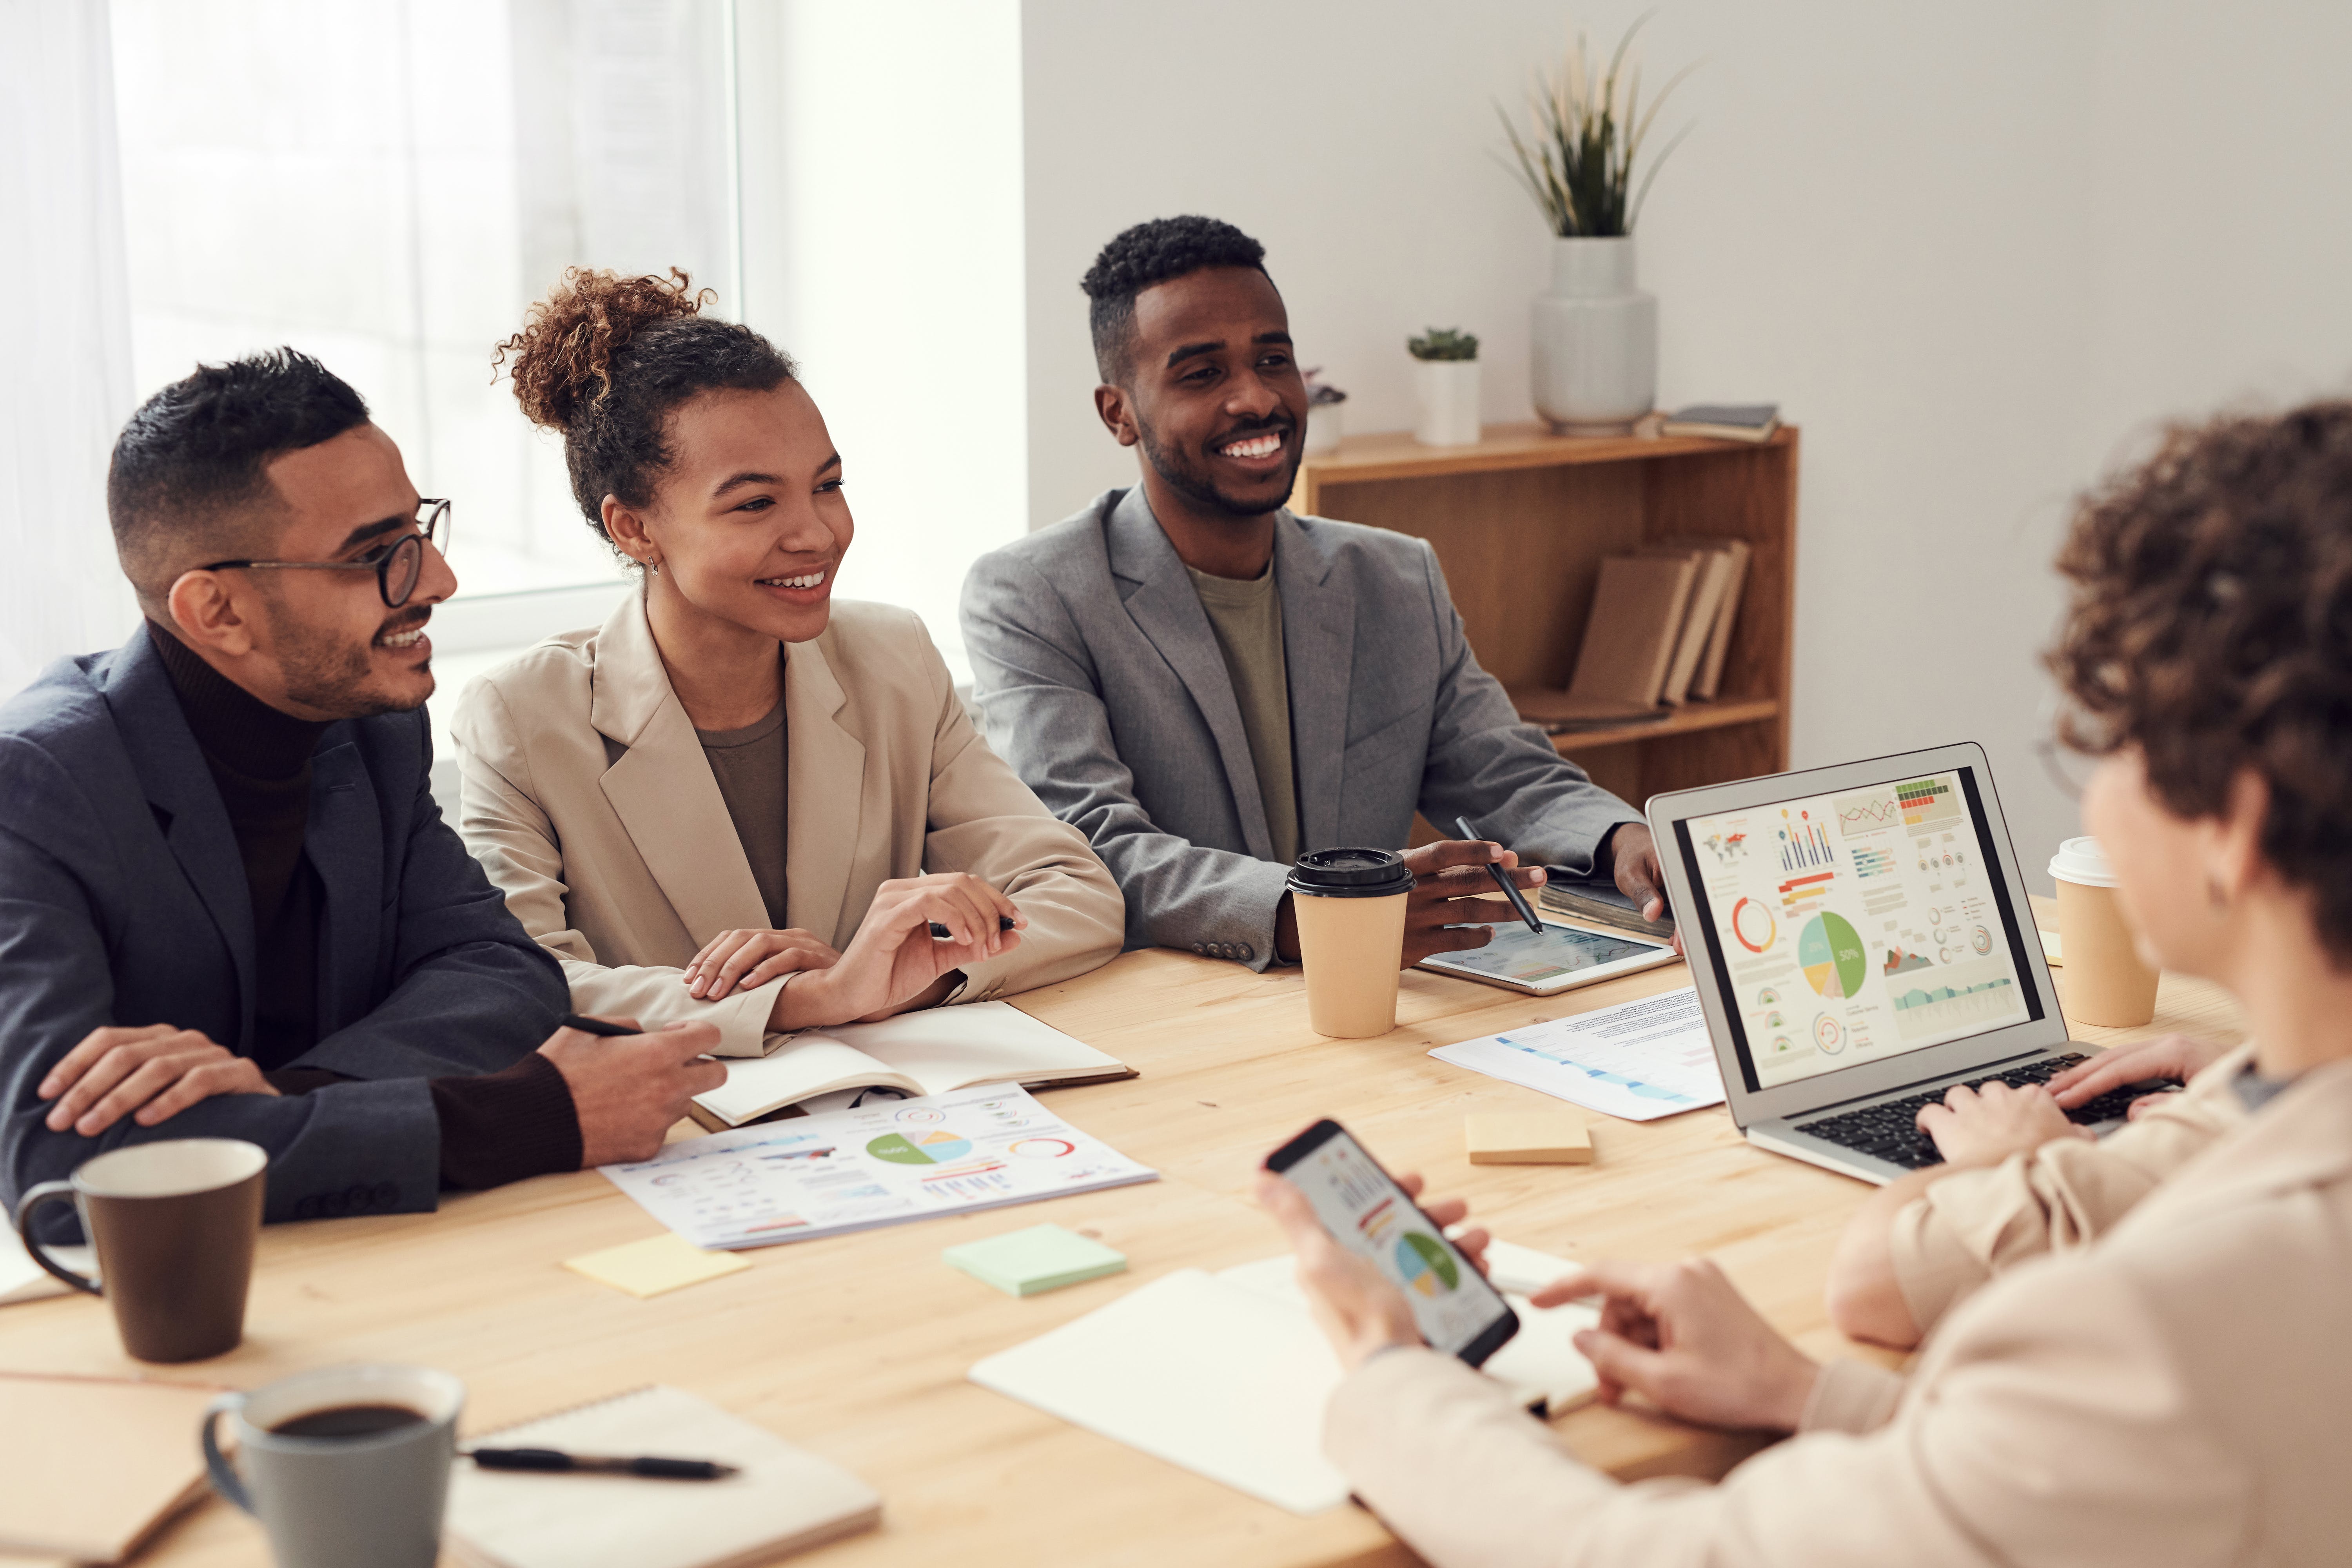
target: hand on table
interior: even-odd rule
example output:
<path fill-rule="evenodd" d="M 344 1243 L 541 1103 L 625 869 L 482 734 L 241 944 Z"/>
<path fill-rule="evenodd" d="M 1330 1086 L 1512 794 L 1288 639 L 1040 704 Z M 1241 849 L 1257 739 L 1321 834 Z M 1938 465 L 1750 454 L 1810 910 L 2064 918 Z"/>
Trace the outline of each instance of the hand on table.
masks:
<path fill-rule="evenodd" d="M 830 967 L 841 958 L 839 952 L 807 931 L 799 929 L 779 930 L 755 928 L 723 931 L 699 950 L 680 975 L 690 994 L 699 1000 L 719 1001 L 731 993 L 746 992 L 794 971 Z"/>
<path fill-rule="evenodd" d="M 227 1094 L 278 1095 L 255 1061 L 237 1056 L 197 1031 L 157 1025 L 142 1027 L 104 1026 L 91 1032 L 49 1070 L 36 1090 L 39 1099 L 58 1100 L 44 1121 L 50 1131 L 73 1130 L 85 1136 L 96 1136 L 129 1114 L 139 1127 L 152 1127 L 206 1098 Z"/>
<path fill-rule="evenodd" d="M 835 964 L 789 987 L 778 1005 L 793 1008 L 797 1026 L 885 1017 L 929 998 L 950 973 L 1015 950 L 1028 921 L 1010 900 L 980 877 L 950 872 L 881 882 L 852 942 Z M 947 928 L 947 938 L 934 938 L 928 928 L 934 921 Z M 1014 930 L 1000 930 L 1000 916 L 1013 919 Z"/>
<path fill-rule="evenodd" d="M 1345 1369 L 1352 1371 L 1383 1347 L 1423 1343 L 1406 1298 L 1370 1261 L 1339 1245 L 1325 1229 L 1304 1194 L 1292 1182 L 1269 1171 L 1261 1171 L 1255 1188 L 1256 1200 L 1280 1223 L 1294 1247 L 1299 1281 L 1316 1319 L 1334 1346 Z M 1488 1233 L 1475 1227 L 1451 1239 L 1483 1273 Z M 1444 1228 L 1466 1217 L 1467 1203 L 1454 1198 L 1423 1205 L 1429 1217 Z M 1425 1184 L 1418 1174 L 1407 1173 L 1397 1178 L 1407 1195 L 1418 1198 Z"/>
<path fill-rule="evenodd" d="M 1619 825 L 1610 836 L 1613 879 L 1620 892 L 1635 900 L 1644 920 L 1654 921 L 1671 919 L 1664 892 L 1664 882 L 1652 832 L 1646 824 L 1629 822 Z M 1678 926 L 1671 936 L 1672 948 L 1678 955 L 1685 952 Z"/>
<path fill-rule="evenodd" d="M 1539 888 L 1546 876 L 1541 867 L 1518 868 L 1516 854 L 1488 841 L 1443 840 L 1403 851 L 1402 860 L 1417 879 L 1407 899 L 1401 967 L 1409 968 L 1433 954 L 1480 948 L 1492 940 L 1489 926 L 1518 921 L 1507 900 L 1479 897 L 1498 891 L 1486 867 L 1491 862 L 1504 868 L 1522 891 Z"/>
<path fill-rule="evenodd" d="M 581 1131 L 583 1168 L 649 1159 L 660 1150 L 668 1129 L 687 1114 L 689 1099 L 719 1087 L 726 1079 L 726 1068 L 703 1055 L 720 1042 L 718 1026 L 706 1023 L 677 1023 L 657 1031 L 607 1037 L 562 1026 L 538 1049 L 563 1076 Z M 635 1018 L 611 1018 L 604 1021 L 637 1027 Z"/>
<path fill-rule="evenodd" d="M 1934 1142 L 1948 1163 L 1957 1166 L 1997 1164 L 2012 1153 L 2029 1152 L 2062 1137 L 2092 1138 L 2090 1131 L 2072 1122 L 2046 1086 L 2017 1088 L 1994 1080 L 1975 1090 L 1964 1085 L 1952 1087 L 1942 1103 L 1924 1106 L 1916 1118 L 1917 1128 Z"/>
<path fill-rule="evenodd" d="M 2101 1052 L 2051 1079 L 2048 1087 L 2059 1106 L 2071 1110 L 2113 1089 L 2154 1079 L 2173 1078 L 2186 1081 L 2229 1052 L 2226 1046 L 2173 1035 L 2120 1046 Z M 2132 1100 L 2127 1114 L 2135 1120 L 2161 1097 L 2152 1093 Z"/>
<path fill-rule="evenodd" d="M 1632 1390 L 1672 1415 L 1718 1427 L 1793 1432 L 1810 1397 L 1820 1367 L 1762 1320 L 1710 1259 L 1699 1258 L 1669 1265 L 1603 1263 L 1578 1271 L 1530 1297 L 1534 1307 L 1548 1308 L 1598 1295 L 1603 1299 L 1600 1328 L 1576 1333 L 1575 1342 L 1600 1373 L 1599 1397 L 1613 1405 Z"/>

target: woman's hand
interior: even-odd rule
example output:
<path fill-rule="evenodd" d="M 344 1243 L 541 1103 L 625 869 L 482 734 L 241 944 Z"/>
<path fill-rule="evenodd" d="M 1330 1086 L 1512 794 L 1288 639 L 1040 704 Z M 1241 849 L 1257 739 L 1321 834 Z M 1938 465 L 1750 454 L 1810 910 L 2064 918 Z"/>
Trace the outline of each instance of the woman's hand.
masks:
<path fill-rule="evenodd" d="M 2171 1078 L 2186 1081 L 2227 1053 L 2227 1046 L 2172 1035 L 2098 1051 L 2091 1058 L 2051 1079 L 2048 1087 L 2059 1106 L 2071 1110 L 2113 1089 L 2155 1079 Z M 2127 1114 L 2135 1119 L 2158 1097 L 2147 1094 L 2132 1101 Z"/>
<path fill-rule="evenodd" d="M 715 1002 L 733 993 L 749 991 L 793 971 L 831 967 L 841 954 L 806 930 L 794 930 L 740 929 L 722 931 L 701 949 L 682 973 L 682 981 L 696 999 Z"/>
<path fill-rule="evenodd" d="M 1255 1189 L 1256 1199 L 1284 1226 L 1297 1256 L 1298 1279 L 1317 1321 L 1329 1338 L 1345 1369 L 1352 1371 L 1382 1348 L 1423 1343 L 1406 1298 L 1370 1261 L 1339 1245 L 1326 1230 L 1303 1193 L 1292 1183 L 1271 1172 L 1261 1172 Z M 1443 1229 L 1465 1218 L 1467 1204 L 1459 1199 L 1433 1202 L 1423 1211 Z M 1483 1273 L 1488 1236 L 1483 1229 L 1472 1229 L 1451 1239 Z M 1424 1187 L 1418 1173 L 1400 1176 L 1398 1184 L 1416 1199 Z"/>
<path fill-rule="evenodd" d="M 1613 1405 L 1632 1390 L 1676 1417 L 1726 1428 L 1793 1431 L 1799 1423 L 1820 1368 L 1761 1319 L 1710 1259 L 1699 1258 L 1669 1265 L 1607 1263 L 1579 1270 L 1531 1297 L 1532 1305 L 1543 1309 L 1597 1295 L 1604 1299 L 1600 1328 L 1577 1333 L 1575 1343 L 1600 1373 L 1600 1397 Z"/>
<path fill-rule="evenodd" d="M 886 1017 L 919 1000 L 951 972 L 1016 949 L 1027 921 L 1012 901 L 983 879 L 966 873 L 944 873 L 882 882 L 850 944 L 833 966 L 787 989 L 784 998 L 798 1017 L 812 1007 L 818 1012 L 795 1026 Z M 949 932 L 945 938 L 933 938 L 929 928 L 935 921 Z M 1013 930 L 1000 930 L 1000 917 L 1013 920 Z"/>
<path fill-rule="evenodd" d="M 2067 1137 L 2090 1138 L 2092 1133 L 2070 1121 L 2047 1088 L 2037 1084 L 2020 1089 L 1995 1080 L 1985 1084 L 1979 1091 L 1960 1084 L 1949 1089 L 1943 1103 L 1924 1106 L 1916 1117 L 1916 1126 L 1935 1142 L 1948 1163 L 1957 1166 L 1995 1165 L 2013 1153 L 2030 1152 L 2049 1142 Z"/>

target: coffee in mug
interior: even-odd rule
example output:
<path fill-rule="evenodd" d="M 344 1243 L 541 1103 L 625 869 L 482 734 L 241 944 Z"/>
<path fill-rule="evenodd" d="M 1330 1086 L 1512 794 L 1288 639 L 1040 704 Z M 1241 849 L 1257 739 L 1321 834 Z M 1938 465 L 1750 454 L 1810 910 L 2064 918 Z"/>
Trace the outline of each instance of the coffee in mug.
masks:
<path fill-rule="evenodd" d="M 2114 893 L 2116 879 L 2106 856 L 2095 838 L 2083 837 L 2065 840 L 2048 868 L 2056 883 L 2064 978 L 2063 999 L 2065 1015 L 2074 1023 L 2097 1026 L 2137 1026 L 2151 1022 L 2159 975 L 2140 955 L 2137 938 Z"/>
<path fill-rule="evenodd" d="M 200 1437 L 214 1489 L 263 1524 L 278 1568 L 432 1568 L 437 1557 L 464 1388 L 455 1377 L 436 1370 L 397 1365 L 362 1365 L 300 1373 L 248 1393 L 225 1394 L 206 1411 Z M 236 1443 L 234 1461 L 221 1447 L 218 1426 L 225 1416 Z"/>
<path fill-rule="evenodd" d="M 242 1140 L 199 1138 L 129 1144 L 87 1161 L 68 1180 L 42 1183 L 25 1194 L 14 1215 L 16 1231 L 33 1259 L 66 1284 L 110 1301 L 126 1352 L 151 1363 L 179 1363 L 221 1355 L 240 1343 L 254 1253 L 265 1204 L 266 1150 Z M 89 1279 L 59 1263 L 32 1237 L 33 1217 L 45 1205 L 71 1200 L 98 1265 L 99 1279 Z"/>
<path fill-rule="evenodd" d="M 1307 984 L 1310 1026 L 1318 1034 L 1347 1039 L 1376 1037 L 1393 1029 L 1407 897 L 1416 879 L 1397 853 L 1386 849 L 1342 847 L 1300 855 L 1288 879 Z"/>

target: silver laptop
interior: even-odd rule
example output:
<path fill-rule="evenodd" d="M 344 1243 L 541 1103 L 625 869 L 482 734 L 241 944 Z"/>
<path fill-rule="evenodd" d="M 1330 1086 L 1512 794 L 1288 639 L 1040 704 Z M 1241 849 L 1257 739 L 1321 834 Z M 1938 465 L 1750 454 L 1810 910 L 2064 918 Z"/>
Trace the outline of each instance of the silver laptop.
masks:
<path fill-rule="evenodd" d="M 1646 809 L 1736 1123 L 1759 1146 L 1878 1184 L 1941 1159 L 1914 1122 L 1918 1108 L 1958 1083 L 2044 1081 L 2090 1052 L 2070 1044 L 1984 754 L 1977 744 L 1962 743 L 1880 759 L 1655 795 Z M 2098 1128 L 2120 1114 L 2119 1103 L 2093 1103 L 2074 1118 Z"/>

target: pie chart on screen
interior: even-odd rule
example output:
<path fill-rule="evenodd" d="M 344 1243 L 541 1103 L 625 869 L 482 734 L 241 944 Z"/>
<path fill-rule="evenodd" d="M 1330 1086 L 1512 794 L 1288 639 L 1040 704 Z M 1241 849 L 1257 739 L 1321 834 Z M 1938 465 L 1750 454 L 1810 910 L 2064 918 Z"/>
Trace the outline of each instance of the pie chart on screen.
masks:
<path fill-rule="evenodd" d="M 1460 1280 L 1459 1268 L 1440 1241 L 1421 1232 L 1407 1231 L 1396 1244 L 1395 1259 L 1399 1273 L 1407 1287 L 1428 1298 L 1456 1288 Z"/>
<path fill-rule="evenodd" d="M 1824 998 L 1849 998 L 1858 995 L 1867 971 L 1862 940 L 1850 923 L 1839 914 L 1824 910 L 1804 924 L 1798 938 L 1798 959 L 1810 986 Z"/>
<path fill-rule="evenodd" d="M 1777 924 L 1769 910 L 1754 900 L 1743 897 L 1734 906 L 1731 916 L 1733 935 L 1750 952 L 1761 953 L 1772 946 L 1777 935 Z"/>

